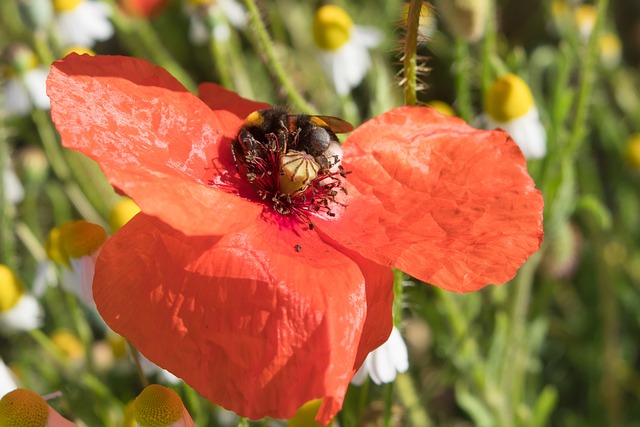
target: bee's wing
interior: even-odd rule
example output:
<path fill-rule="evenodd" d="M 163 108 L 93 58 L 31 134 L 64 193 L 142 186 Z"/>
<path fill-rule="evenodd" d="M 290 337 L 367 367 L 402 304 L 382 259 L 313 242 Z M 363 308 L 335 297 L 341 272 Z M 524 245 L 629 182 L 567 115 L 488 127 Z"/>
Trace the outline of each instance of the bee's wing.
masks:
<path fill-rule="evenodd" d="M 340 133 L 346 133 L 350 132 L 354 130 L 354 126 L 348 122 L 338 117 L 321 115 L 313 116 L 318 118 L 326 123 L 327 127 L 337 134 Z"/>

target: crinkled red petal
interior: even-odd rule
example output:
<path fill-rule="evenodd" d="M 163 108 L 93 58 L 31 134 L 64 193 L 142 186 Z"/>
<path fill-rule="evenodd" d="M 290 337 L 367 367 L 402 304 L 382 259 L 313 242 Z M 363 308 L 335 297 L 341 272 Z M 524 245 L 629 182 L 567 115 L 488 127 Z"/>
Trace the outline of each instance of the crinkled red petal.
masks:
<path fill-rule="evenodd" d="M 161 219 L 175 228 L 192 235 L 219 234 L 244 227 L 252 222 L 262 208 L 235 195 L 235 173 L 229 173 L 229 141 L 224 135 L 224 130 L 238 124 L 238 117 L 231 123 L 226 122 L 231 115 L 219 116 L 188 91 L 166 71 L 141 59 L 113 56 L 93 56 L 71 54 L 63 60 L 54 63 L 46 85 L 51 102 L 53 119 L 66 147 L 77 149 L 97 161 L 112 185 L 120 189 L 136 201 L 142 210 Z M 227 94 L 220 94 L 222 103 Z"/>
<path fill-rule="evenodd" d="M 344 145 L 344 169 L 352 172 L 347 178 L 349 194 L 344 201 L 348 206 L 335 218 L 315 218 L 314 223 L 325 233 L 343 245 L 377 262 L 394 266 L 417 278 L 448 290 L 463 292 L 476 290 L 488 284 L 500 284 L 510 280 L 529 256 L 539 249 L 543 237 L 542 222 L 543 199 L 527 172 L 525 160 L 517 146 L 505 132 L 476 130 L 459 119 L 444 116 L 427 107 L 402 107 L 390 111 L 362 125 L 350 135 Z"/>
<path fill-rule="evenodd" d="M 324 423 L 339 409 L 353 372 L 356 359 L 372 350 L 371 345 L 384 341 L 391 327 L 389 289 L 371 290 L 365 287 L 365 278 L 377 286 L 391 286 L 385 279 L 384 267 L 359 259 L 355 261 L 320 240 L 314 232 L 304 227 L 296 231 L 263 217 L 246 230 L 222 236 L 186 236 L 152 217 L 140 213 L 105 244 L 97 262 L 94 283 L 94 298 L 99 311 L 109 326 L 127 338 L 151 360 L 183 379 L 207 398 L 244 416 L 288 418 L 306 401 L 323 397 L 330 403 Z M 380 316 L 380 307 L 386 307 L 385 319 L 370 321 L 369 306 L 375 316 Z"/>

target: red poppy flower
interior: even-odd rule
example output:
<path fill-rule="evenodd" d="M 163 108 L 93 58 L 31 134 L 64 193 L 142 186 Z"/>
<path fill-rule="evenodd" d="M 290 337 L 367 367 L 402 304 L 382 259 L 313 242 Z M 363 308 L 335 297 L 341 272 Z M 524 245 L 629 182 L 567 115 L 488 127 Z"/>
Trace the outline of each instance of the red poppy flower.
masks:
<path fill-rule="evenodd" d="M 120 3 L 127 12 L 135 16 L 143 18 L 151 18 L 156 16 L 163 12 L 166 7 L 174 0 L 120 0 Z"/>
<path fill-rule="evenodd" d="M 66 146 L 79 150 L 98 161 L 112 185 L 135 200 L 143 211 L 105 243 L 97 262 L 93 298 L 108 325 L 126 337 L 150 359 L 180 377 L 211 401 L 251 418 L 292 416 L 303 403 L 316 398 L 325 398 L 317 420 L 326 423 L 340 408 L 350 379 L 368 353 L 384 342 L 391 332 L 392 277 L 389 266 L 396 267 L 417 278 L 449 290 L 464 292 L 511 279 L 520 265 L 540 247 L 542 199 L 527 173 L 523 155 L 503 131 L 481 131 L 424 107 L 398 107 L 360 126 L 344 142 L 342 165 L 349 173 L 338 185 L 346 190 L 323 200 L 334 216 L 323 210 L 294 215 L 274 204 L 275 197 L 260 198 L 253 184 L 235 168 L 230 146 L 248 114 L 268 105 L 249 101 L 212 83 L 200 85 L 200 99 L 190 93 L 164 70 L 135 58 L 70 56 L 54 64 L 47 84 L 53 118 Z"/>

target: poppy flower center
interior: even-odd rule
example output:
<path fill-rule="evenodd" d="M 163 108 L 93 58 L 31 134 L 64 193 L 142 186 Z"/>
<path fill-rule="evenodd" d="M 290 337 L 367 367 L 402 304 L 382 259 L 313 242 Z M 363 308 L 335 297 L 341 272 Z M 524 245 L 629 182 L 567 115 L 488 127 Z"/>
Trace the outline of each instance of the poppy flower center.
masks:
<path fill-rule="evenodd" d="M 335 203 L 342 205 L 337 199 L 339 192 L 348 193 L 341 183 L 347 174 L 340 164 L 342 155 L 340 144 L 332 128 L 332 123 L 338 123 L 338 128 L 345 129 L 351 126 L 340 119 L 323 116 L 293 115 L 288 113 L 284 108 L 277 107 L 272 109 L 257 111 L 249 115 L 232 144 L 232 154 L 237 168 L 253 188 L 259 200 L 281 215 L 294 217 L 314 228 L 308 214 L 323 214 L 329 216 L 336 216 L 331 207 Z"/>

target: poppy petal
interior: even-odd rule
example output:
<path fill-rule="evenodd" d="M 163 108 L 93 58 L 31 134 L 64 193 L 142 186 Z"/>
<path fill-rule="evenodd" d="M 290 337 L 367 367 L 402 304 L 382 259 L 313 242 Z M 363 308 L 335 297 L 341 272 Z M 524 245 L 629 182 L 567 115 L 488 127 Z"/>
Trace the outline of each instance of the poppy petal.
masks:
<path fill-rule="evenodd" d="M 372 350 L 361 345 L 364 324 L 368 321 L 368 305 L 389 307 L 390 301 L 372 301 L 364 282 L 375 269 L 371 263 L 363 273 L 358 263 L 323 242 L 310 229 L 294 230 L 263 218 L 245 230 L 220 237 L 204 236 L 188 237 L 152 217 L 140 213 L 105 244 L 98 259 L 94 281 L 94 298 L 102 317 L 117 332 L 125 336 L 151 360 L 183 379 L 207 398 L 244 416 L 257 419 L 266 416 L 289 418 L 304 402 L 321 397 L 330 402 L 331 410 L 325 414 L 327 422 L 339 410 L 354 369 L 355 357 Z M 386 340 L 390 327 L 379 330 L 369 328 L 366 342 L 370 344 Z M 392 322 L 388 311 L 385 322 Z"/>
<path fill-rule="evenodd" d="M 525 160 L 516 144 L 504 131 L 478 131 L 458 119 L 442 115 L 427 107 L 401 107 L 390 111 L 362 125 L 350 135 L 344 145 L 343 167 L 349 172 L 347 206 L 334 218 L 317 218 L 313 221 L 322 231 L 343 245 L 377 262 L 394 266 L 419 279 L 451 291 L 464 292 L 476 290 L 490 283 L 500 284 L 510 280 L 527 258 L 539 248 L 543 237 L 542 224 L 543 199 L 527 172 Z"/>
<path fill-rule="evenodd" d="M 227 125 L 223 132 L 226 135 L 232 138 L 237 134 L 239 129 L 247 116 L 251 113 L 258 110 L 272 108 L 269 104 L 249 100 L 240 96 L 236 93 L 228 90 L 214 83 L 203 83 L 198 86 L 199 97 L 204 102 L 219 116 L 228 116 L 227 120 L 220 120 L 223 124 Z"/>
<path fill-rule="evenodd" d="M 221 130 L 228 115 L 219 117 L 164 70 L 141 59 L 112 56 L 71 55 L 54 63 L 47 83 L 52 105 L 52 117 L 66 147 L 77 149 L 97 161 L 112 185 L 126 193 L 144 210 L 187 234 L 220 234 L 246 226 L 261 212 L 260 207 L 233 194 L 235 187 L 229 183 L 231 176 L 228 172 L 229 142 L 225 140 Z"/>

